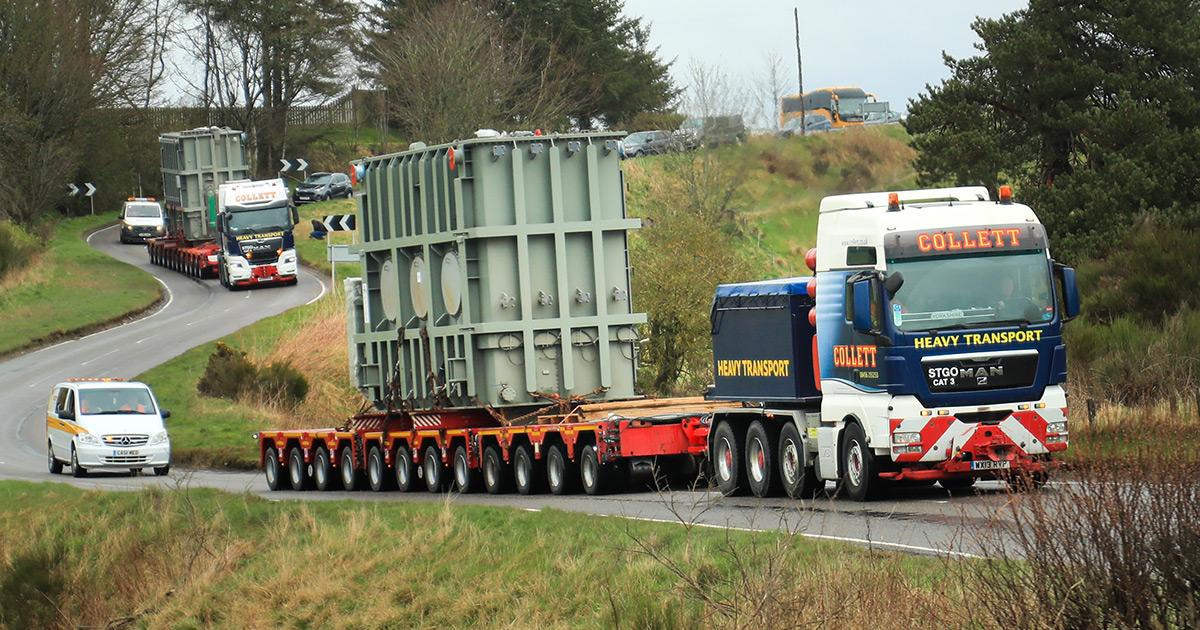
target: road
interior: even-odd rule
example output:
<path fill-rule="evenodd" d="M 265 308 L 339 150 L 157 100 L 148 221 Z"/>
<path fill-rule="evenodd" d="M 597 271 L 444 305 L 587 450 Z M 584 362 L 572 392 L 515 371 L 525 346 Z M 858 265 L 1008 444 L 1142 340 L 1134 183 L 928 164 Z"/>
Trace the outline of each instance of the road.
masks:
<path fill-rule="evenodd" d="M 0 419 L 0 435 L 12 445 L 0 454 L 0 478 L 46 481 L 51 479 L 87 488 L 115 490 L 182 483 L 284 499 L 324 500 L 350 497 L 359 500 L 429 501 L 442 498 L 426 493 L 366 493 L 269 492 L 260 474 L 232 472 L 174 470 L 169 478 L 98 475 L 80 480 L 46 473 L 44 413 L 50 386 L 70 376 L 132 377 L 197 345 L 235 331 L 260 319 L 316 299 L 327 289 L 318 275 L 305 271 L 298 286 L 230 293 L 213 280 L 197 280 L 148 263 L 142 247 L 119 245 L 113 228 L 94 233 L 88 242 L 102 252 L 146 270 L 163 284 L 169 297 L 162 307 L 136 321 L 0 362 L 0 397 L 4 411 Z M 789 530 L 810 538 L 840 540 L 887 550 L 926 554 L 977 555 L 982 553 L 975 533 L 1005 519 L 1011 497 L 998 482 L 980 483 L 975 494 L 951 496 L 937 488 L 900 490 L 887 500 L 860 505 L 843 499 L 821 499 L 801 503 L 785 499 L 725 498 L 713 492 L 678 489 L 660 492 L 635 492 L 603 497 L 572 496 L 460 495 L 453 500 L 463 503 L 501 505 L 530 510 L 554 509 L 606 516 L 754 530 Z"/>

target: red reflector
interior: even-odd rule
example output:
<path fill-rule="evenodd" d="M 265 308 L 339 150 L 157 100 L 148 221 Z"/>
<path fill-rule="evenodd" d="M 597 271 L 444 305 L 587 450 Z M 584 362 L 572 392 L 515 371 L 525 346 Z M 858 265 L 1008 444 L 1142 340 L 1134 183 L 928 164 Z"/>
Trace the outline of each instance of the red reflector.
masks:
<path fill-rule="evenodd" d="M 455 152 L 453 147 L 449 147 L 447 151 L 448 166 L 451 171 L 456 170 L 456 157 Z"/>
<path fill-rule="evenodd" d="M 812 248 L 807 251 L 805 256 L 805 260 L 806 266 L 808 266 L 810 270 L 815 271 L 816 269 L 816 257 L 817 253 L 816 248 Z"/>

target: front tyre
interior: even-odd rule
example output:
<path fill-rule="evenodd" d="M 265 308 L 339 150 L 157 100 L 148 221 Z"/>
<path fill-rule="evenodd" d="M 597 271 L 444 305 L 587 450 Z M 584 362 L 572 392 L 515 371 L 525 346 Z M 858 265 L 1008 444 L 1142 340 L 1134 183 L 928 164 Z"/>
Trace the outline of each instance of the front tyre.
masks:
<path fill-rule="evenodd" d="M 167 476 L 170 471 L 170 464 L 167 465 L 153 468 L 154 474 L 157 476 Z"/>
<path fill-rule="evenodd" d="M 875 455 L 867 443 L 864 430 L 855 422 L 846 427 L 842 453 L 842 487 L 852 500 L 860 502 L 874 499 L 880 494 L 883 482 L 878 476 L 878 466 Z"/>
<path fill-rule="evenodd" d="M 88 471 L 79 464 L 76 450 L 73 444 L 72 446 L 71 453 L 71 461 L 72 475 L 77 478 L 87 477 Z"/>

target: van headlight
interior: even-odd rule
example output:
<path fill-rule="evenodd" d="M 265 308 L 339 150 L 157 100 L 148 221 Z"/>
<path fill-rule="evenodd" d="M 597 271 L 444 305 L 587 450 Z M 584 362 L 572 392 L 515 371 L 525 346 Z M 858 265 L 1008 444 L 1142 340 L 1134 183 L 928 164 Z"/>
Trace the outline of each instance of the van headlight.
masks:
<path fill-rule="evenodd" d="M 160 444 L 167 441 L 168 435 L 166 431 L 161 431 L 153 435 L 152 435 L 147 444 L 154 445 Z"/>
<path fill-rule="evenodd" d="M 101 440 L 96 436 L 86 432 L 78 434 L 77 439 L 82 444 L 97 445 L 101 445 Z"/>

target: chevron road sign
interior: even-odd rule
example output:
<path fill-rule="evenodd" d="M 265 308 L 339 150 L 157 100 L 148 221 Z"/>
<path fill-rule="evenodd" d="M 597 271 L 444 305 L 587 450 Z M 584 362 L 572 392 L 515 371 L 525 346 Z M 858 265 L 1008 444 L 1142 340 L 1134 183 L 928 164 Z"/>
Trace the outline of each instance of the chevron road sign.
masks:
<path fill-rule="evenodd" d="M 295 158 L 291 161 L 284 159 L 280 159 L 282 166 L 279 172 L 288 172 L 293 169 L 293 163 L 295 166 L 294 170 L 303 172 L 307 170 L 308 162 L 302 158 Z"/>
<path fill-rule="evenodd" d="M 354 231 L 356 228 L 356 215 L 350 214 L 344 215 L 327 215 L 323 218 L 322 223 L 327 229 L 327 231 Z"/>

